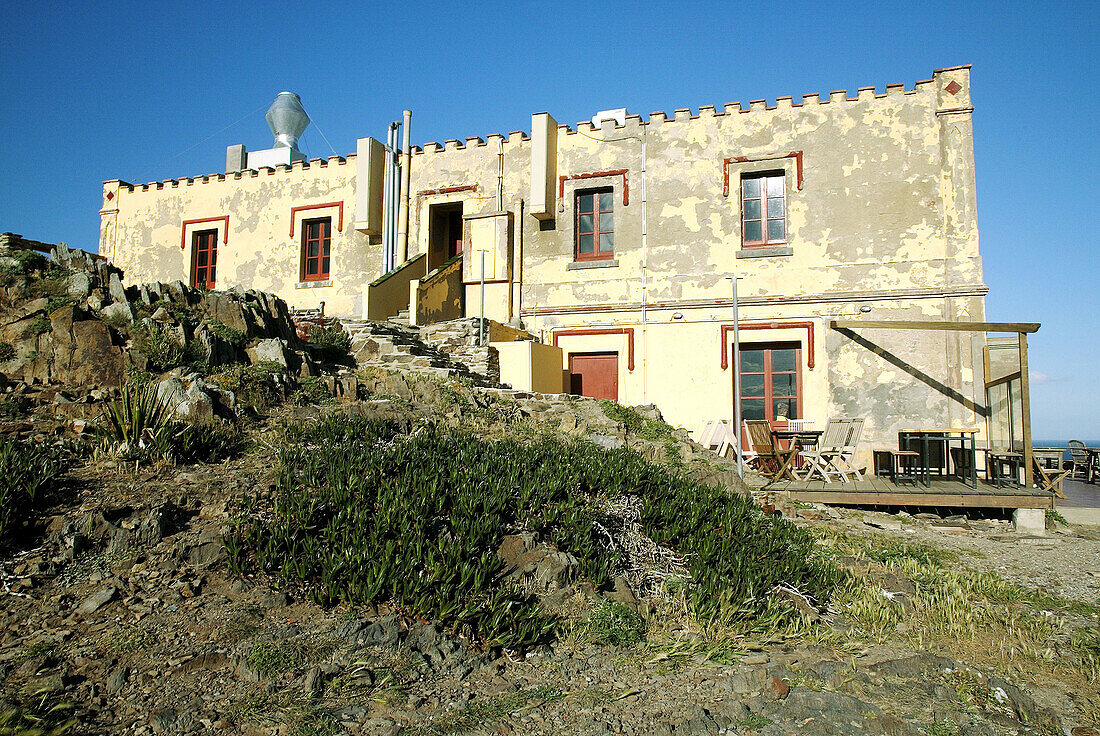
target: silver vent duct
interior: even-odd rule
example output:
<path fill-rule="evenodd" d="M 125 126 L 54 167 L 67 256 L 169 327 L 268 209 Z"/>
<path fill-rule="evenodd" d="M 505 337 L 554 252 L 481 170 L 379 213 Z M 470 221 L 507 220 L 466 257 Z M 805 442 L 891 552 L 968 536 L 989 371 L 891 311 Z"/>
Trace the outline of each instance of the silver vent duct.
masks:
<path fill-rule="evenodd" d="M 283 91 L 278 94 L 265 116 L 269 126 L 274 136 L 274 143 L 273 148 L 289 148 L 294 151 L 298 151 L 298 139 L 310 123 L 310 118 L 306 113 L 298 95 L 288 91 Z"/>

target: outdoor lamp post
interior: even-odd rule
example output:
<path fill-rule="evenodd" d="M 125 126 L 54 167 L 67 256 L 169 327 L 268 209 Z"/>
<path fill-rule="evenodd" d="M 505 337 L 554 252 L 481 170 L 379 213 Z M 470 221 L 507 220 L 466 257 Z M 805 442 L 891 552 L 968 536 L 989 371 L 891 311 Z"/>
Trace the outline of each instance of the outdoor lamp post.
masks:
<path fill-rule="evenodd" d="M 741 420 L 742 414 L 740 381 L 741 382 L 739 343 L 739 323 L 737 289 L 738 277 L 728 275 L 727 279 L 731 281 L 732 287 L 733 333 L 733 354 L 734 388 L 733 415 L 733 445 L 737 460 L 737 470 L 739 477 L 743 478 L 743 462 L 741 442 Z"/>

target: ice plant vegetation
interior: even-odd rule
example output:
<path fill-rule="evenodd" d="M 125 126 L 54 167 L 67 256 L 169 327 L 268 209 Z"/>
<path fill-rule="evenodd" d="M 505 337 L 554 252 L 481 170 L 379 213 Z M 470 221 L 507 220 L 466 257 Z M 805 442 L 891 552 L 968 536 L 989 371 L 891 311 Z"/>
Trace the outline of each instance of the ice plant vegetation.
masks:
<path fill-rule="evenodd" d="M 811 537 L 787 522 L 764 516 L 747 498 L 696 483 L 627 449 L 604 450 L 590 443 L 541 438 L 526 444 L 512 438 L 492 441 L 449 428 L 422 426 L 405 435 L 397 424 L 335 416 L 290 435 L 282 452 L 274 491 L 249 498 L 226 544 L 237 572 L 262 571 L 306 591 L 320 604 L 387 602 L 422 617 L 431 618 L 485 646 L 525 649 L 554 635 L 558 622 L 540 610 L 536 599 L 502 583 L 503 562 L 497 551 L 504 536 L 525 529 L 578 558 L 581 573 L 597 586 L 608 584 L 619 559 L 601 535 L 600 510 L 606 501 L 629 493 L 642 499 L 646 533 L 686 556 L 691 573 L 691 600 L 698 612 L 734 611 L 748 616 L 767 607 L 767 593 L 780 581 L 820 599 L 825 599 L 841 577 L 834 567 L 817 555 Z"/>

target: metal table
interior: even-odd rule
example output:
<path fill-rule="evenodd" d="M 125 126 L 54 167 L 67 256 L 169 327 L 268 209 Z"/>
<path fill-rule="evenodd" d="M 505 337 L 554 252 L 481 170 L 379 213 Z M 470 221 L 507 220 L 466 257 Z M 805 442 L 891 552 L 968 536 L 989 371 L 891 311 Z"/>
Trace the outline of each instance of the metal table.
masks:
<path fill-rule="evenodd" d="M 958 442 L 962 451 L 968 459 L 969 479 L 968 486 L 977 489 L 976 454 L 975 437 L 979 430 L 962 428 L 908 430 L 899 432 L 899 450 L 915 450 L 921 453 L 921 465 L 924 486 L 930 487 L 930 443 L 942 443 L 944 450 L 943 464 L 940 468 L 945 476 L 950 475 L 951 455 L 951 443 Z M 967 481 L 956 468 L 956 474 L 965 482 Z"/>

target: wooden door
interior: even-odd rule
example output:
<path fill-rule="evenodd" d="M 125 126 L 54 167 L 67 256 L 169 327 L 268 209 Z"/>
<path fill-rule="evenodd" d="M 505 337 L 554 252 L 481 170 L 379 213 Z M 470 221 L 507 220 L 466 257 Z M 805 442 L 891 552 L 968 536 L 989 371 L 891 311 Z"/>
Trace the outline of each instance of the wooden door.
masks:
<path fill-rule="evenodd" d="M 801 345 L 797 343 L 742 344 L 740 359 L 742 420 L 768 420 L 774 429 L 785 428 L 789 419 L 802 419 Z M 742 426 L 743 447 L 749 447 L 749 441 Z"/>
<path fill-rule="evenodd" d="M 570 393 L 600 399 L 618 400 L 618 353 L 582 353 L 580 354 L 570 354 L 569 360 L 570 382 Z"/>
<path fill-rule="evenodd" d="M 191 286 L 209 289 L 215 288 L 216 278 L 217 238 L 218 230 L 207 230 L 194 233 L 193 238 Z"/>

